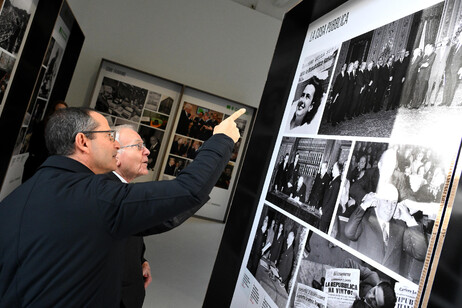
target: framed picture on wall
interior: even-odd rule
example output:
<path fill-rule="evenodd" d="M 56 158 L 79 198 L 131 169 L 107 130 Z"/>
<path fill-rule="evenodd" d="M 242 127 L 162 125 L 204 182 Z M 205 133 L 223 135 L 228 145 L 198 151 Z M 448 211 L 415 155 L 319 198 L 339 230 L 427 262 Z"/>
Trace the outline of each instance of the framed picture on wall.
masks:
<path fill-rule="evenodd" d="M 254 113 L 254 108 L 250 107 L 194 89 L 186 87 L 183 94 L 175 125 L 169 143 L 166 156 L 163 163 L 162 174 L 162 179 L 172 179 L 188 164 L 193 161 L 200 146 L 212 136 L 214 127 L 240 108 L 246 107 L 246 113 L 236 120 L 236 124 L 242 136 L 235 144 L 231 158 L 221 175 L 210 195 L 210 200 L 195 215 L 221 221 L 225 221 L 229 203 L 238 172 Z"/>
<path fill-rule="evenodd" d="M 140 177 L 136 181 L 156 180 L 161 170 L 162 158 L 168 143 L 179 102 L 180 96 L 183 86 L 177 83 L 166 80 L 104 59 L 101 64 L 92 97 L 90 106 L 106 116 L 110 125 L 118 125 L 127 124 L 132 125 L 142 138 L 150 153 L 148 159 L 148 175 Z"/>

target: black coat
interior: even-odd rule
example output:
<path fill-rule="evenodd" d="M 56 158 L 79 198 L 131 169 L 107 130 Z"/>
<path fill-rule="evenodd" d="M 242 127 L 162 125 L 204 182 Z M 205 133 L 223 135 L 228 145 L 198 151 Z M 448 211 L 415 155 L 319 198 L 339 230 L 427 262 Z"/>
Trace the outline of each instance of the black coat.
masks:
<path fill-rule="evenodd" d="M 120 303 L 120 292 L 123 263 L 122 254 L 126 238 L 137 233 L 152 234 L 162 231 L 163 223 L 202 205 L 208 200 L 210 192 L 230 158 L 234 145 L 231 139 L 222 134 L 217 134 L 204 144 L 196 158 L 175 180 L 129 184 L 113 181 L 105 175 L 95 175 L 85 166 L 71 158 L 60 156 L 49 157 L 33 177 L 14 191 L 0 203 L 0 307 L 118 307 Z"/>

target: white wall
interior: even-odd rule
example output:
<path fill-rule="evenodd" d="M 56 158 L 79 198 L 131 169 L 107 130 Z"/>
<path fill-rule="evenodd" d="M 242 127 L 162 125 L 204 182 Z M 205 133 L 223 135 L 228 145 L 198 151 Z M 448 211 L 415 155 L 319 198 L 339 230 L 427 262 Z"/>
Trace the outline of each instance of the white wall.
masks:
<path fill-rule="evenodd" d="M 125 65 L 248 105 L 258 107 L 279 32 L 281 21 L 227 0 L 97 0 L 67 0 L 85 36 L 85 40 L 66 99 L 69 104 L 75 106 L 88 106 L 101 59 L 105 58 Z"/>

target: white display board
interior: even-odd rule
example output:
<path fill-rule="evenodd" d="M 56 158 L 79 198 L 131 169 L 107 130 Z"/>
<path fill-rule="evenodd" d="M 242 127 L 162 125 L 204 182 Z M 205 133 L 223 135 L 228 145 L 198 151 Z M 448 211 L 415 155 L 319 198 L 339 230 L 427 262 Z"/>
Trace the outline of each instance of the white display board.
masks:
<path fill-rule="evenodd" d="M 351 0 L 312 23 L 308 29 L 263 187 L 232 300 L 231 307 L 351 307 L 355 301 L 363 301 L 371 305 L 371 293 L 378 287 L 385 291 L 379 301 L 394 302 L 395 307 L 403 307 L 418 300 L 429 270 L 441 224 L 450 214 L 448 188 L 453 176 L 460 142 L 462 121 L 462 89 L 459 85 L 462 69 L 462 30 L 461 7 L 459 1 L 383 1 Z"/>

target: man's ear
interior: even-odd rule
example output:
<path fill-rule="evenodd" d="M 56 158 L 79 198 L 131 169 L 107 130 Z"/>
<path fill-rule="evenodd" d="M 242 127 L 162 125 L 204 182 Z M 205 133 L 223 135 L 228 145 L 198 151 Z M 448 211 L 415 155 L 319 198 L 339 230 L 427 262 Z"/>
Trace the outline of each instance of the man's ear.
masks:
<path fill-rule="evenodd" d="M 120 153 L 119 152 L 116 156 L 116 163 L 117 167 L 120 167 L 121 163 L 120 159 L 119 158 Z"/>
<path fill-rule="evenodd" d="M 90 141 L 85 134 L 81 133 L 78 133 L 75 138 L 75 140 L 74 142 L 76 151 L 83 153 L 88 153 L 89 151 L 89 141 Z"/>

